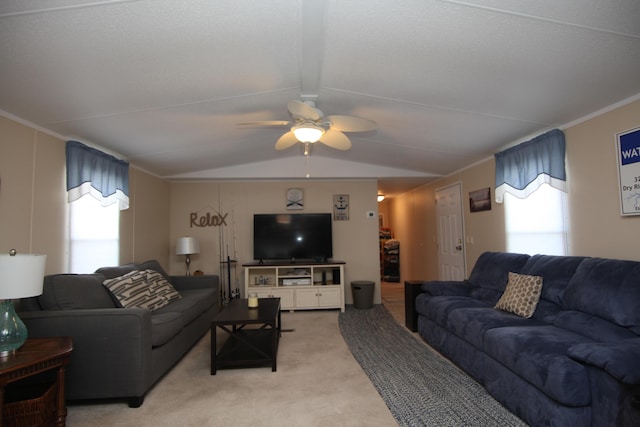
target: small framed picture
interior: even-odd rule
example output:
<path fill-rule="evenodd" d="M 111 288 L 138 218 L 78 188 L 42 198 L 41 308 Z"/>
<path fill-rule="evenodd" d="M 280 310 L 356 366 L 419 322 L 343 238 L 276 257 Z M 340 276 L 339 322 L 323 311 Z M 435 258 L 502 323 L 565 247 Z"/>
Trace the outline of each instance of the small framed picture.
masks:
<path fill-rule="evenodd" d="M 491 202 L 490 187 L 486 188 L 469 192 L 470 212 L 475 212 L 491 210 Z"/>
<path fill-rule="evenodd" d="M 286 208 L 290 210 L 299 210 L 304 208 L 303 191 L 301 188 L 288 188 L 286 195 Z"/>
<path fill-rule="evenodd" d="M 349 196 L 350 195 L 346 194 L 333 195 L 333 219 L 336 221 L 341 221 L 349 220 Z"/>

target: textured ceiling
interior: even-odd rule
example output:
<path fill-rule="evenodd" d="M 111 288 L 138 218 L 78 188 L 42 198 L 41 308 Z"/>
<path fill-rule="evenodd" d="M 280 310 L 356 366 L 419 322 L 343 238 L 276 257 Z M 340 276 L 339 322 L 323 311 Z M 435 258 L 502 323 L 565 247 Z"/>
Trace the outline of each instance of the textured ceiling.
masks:
<path fill-rule="evenodd" d="M 529 2 L 510 0 L 405 0 L 344 1 L 330 0 L 210 1 L 3 0 L 0 4 L 0 109 L 8 116 L 29 122 L 63 137 L 87 142 L 128 159 L 133 164 L 162 177 L 174 179 L 264 179 L 297 178 L 380 178 L 380 190 L 392 195 L 490 156 L 502 147 L 640 95 L 640 2 L 633 0 L 545 0 Z M 236 123 L 257 120 L 288 120 L 287 101 L 313 98 L 325 114 L 349 114 L 371 119 L 379 125 L 377 131 L 348 134 L 354 146 L 347 152 L 316 144 L 307 163 L 299 146 L 276 152 L 273 144 L 288 128 L 240 127 Z"/>

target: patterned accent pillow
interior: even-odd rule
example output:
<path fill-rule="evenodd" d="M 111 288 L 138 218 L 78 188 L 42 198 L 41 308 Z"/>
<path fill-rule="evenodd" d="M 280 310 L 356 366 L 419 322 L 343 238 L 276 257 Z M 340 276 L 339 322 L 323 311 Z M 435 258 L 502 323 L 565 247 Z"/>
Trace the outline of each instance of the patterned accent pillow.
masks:
<path fill-rule="evenodd" d="M 543 278 L 539 276 L 522 275 L 517 273 L 509 272 L 507 285 L 503 294 L 494 307 L 504 311 L 510 312 L 522 317 L 529 318 L 533 316 L 541 294 L 543 282 Z"/>
<path fill-rule="evenodd" d="M 163 273 L 158 271 L 152 270 L 145 270 L 148 284 L 150 288 L 154 289 L 154 293 L 161 296 L 169 303 L 175 300 L 182 298 L 178 291 L 177 291 L 165 277 Z"/>
<path fill-rule="evenodd" d="M 122 276 L 105 280 L 103 284 L 114 296 L 118 301 L 122 307 L 139 307 L 154 310 L 160 308 L 181 297 L 166 279 L 163 278 L 160 273 L 150 270 L 138 271 L 140 270 L 134 270 Z"/>

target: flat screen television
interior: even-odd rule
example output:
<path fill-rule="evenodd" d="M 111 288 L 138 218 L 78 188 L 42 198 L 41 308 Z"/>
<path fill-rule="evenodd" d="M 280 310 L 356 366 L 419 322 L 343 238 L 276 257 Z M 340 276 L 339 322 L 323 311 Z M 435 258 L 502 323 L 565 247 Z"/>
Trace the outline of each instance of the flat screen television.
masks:
<path fill-rule="evenodd" d="M 299 214 L 254 214 L 254 259 L 262 262 L 271 260 L 276 261 L 288 260 L 293 262 L 298 261 L 308 261 L 325 262 L 333 256 L 332 249 L 332 218 L 330 213 L 301 213 Z"/>

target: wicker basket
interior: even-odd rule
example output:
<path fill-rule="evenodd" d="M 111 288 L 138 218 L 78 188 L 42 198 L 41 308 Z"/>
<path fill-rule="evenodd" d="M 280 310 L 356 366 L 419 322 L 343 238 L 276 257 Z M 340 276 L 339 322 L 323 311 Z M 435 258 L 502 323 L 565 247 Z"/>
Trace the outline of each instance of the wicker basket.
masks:
<path fill-rule="evenodd" d="M 31 388 L 29 395 L 23 400 L 13 402 L 5 404 L 3 408 L 2 421 L 1 426 L 14 427 L 51 426 L 55 425 L 55 421 L 57 409 L 57 385 L 54 383 Z"/>

